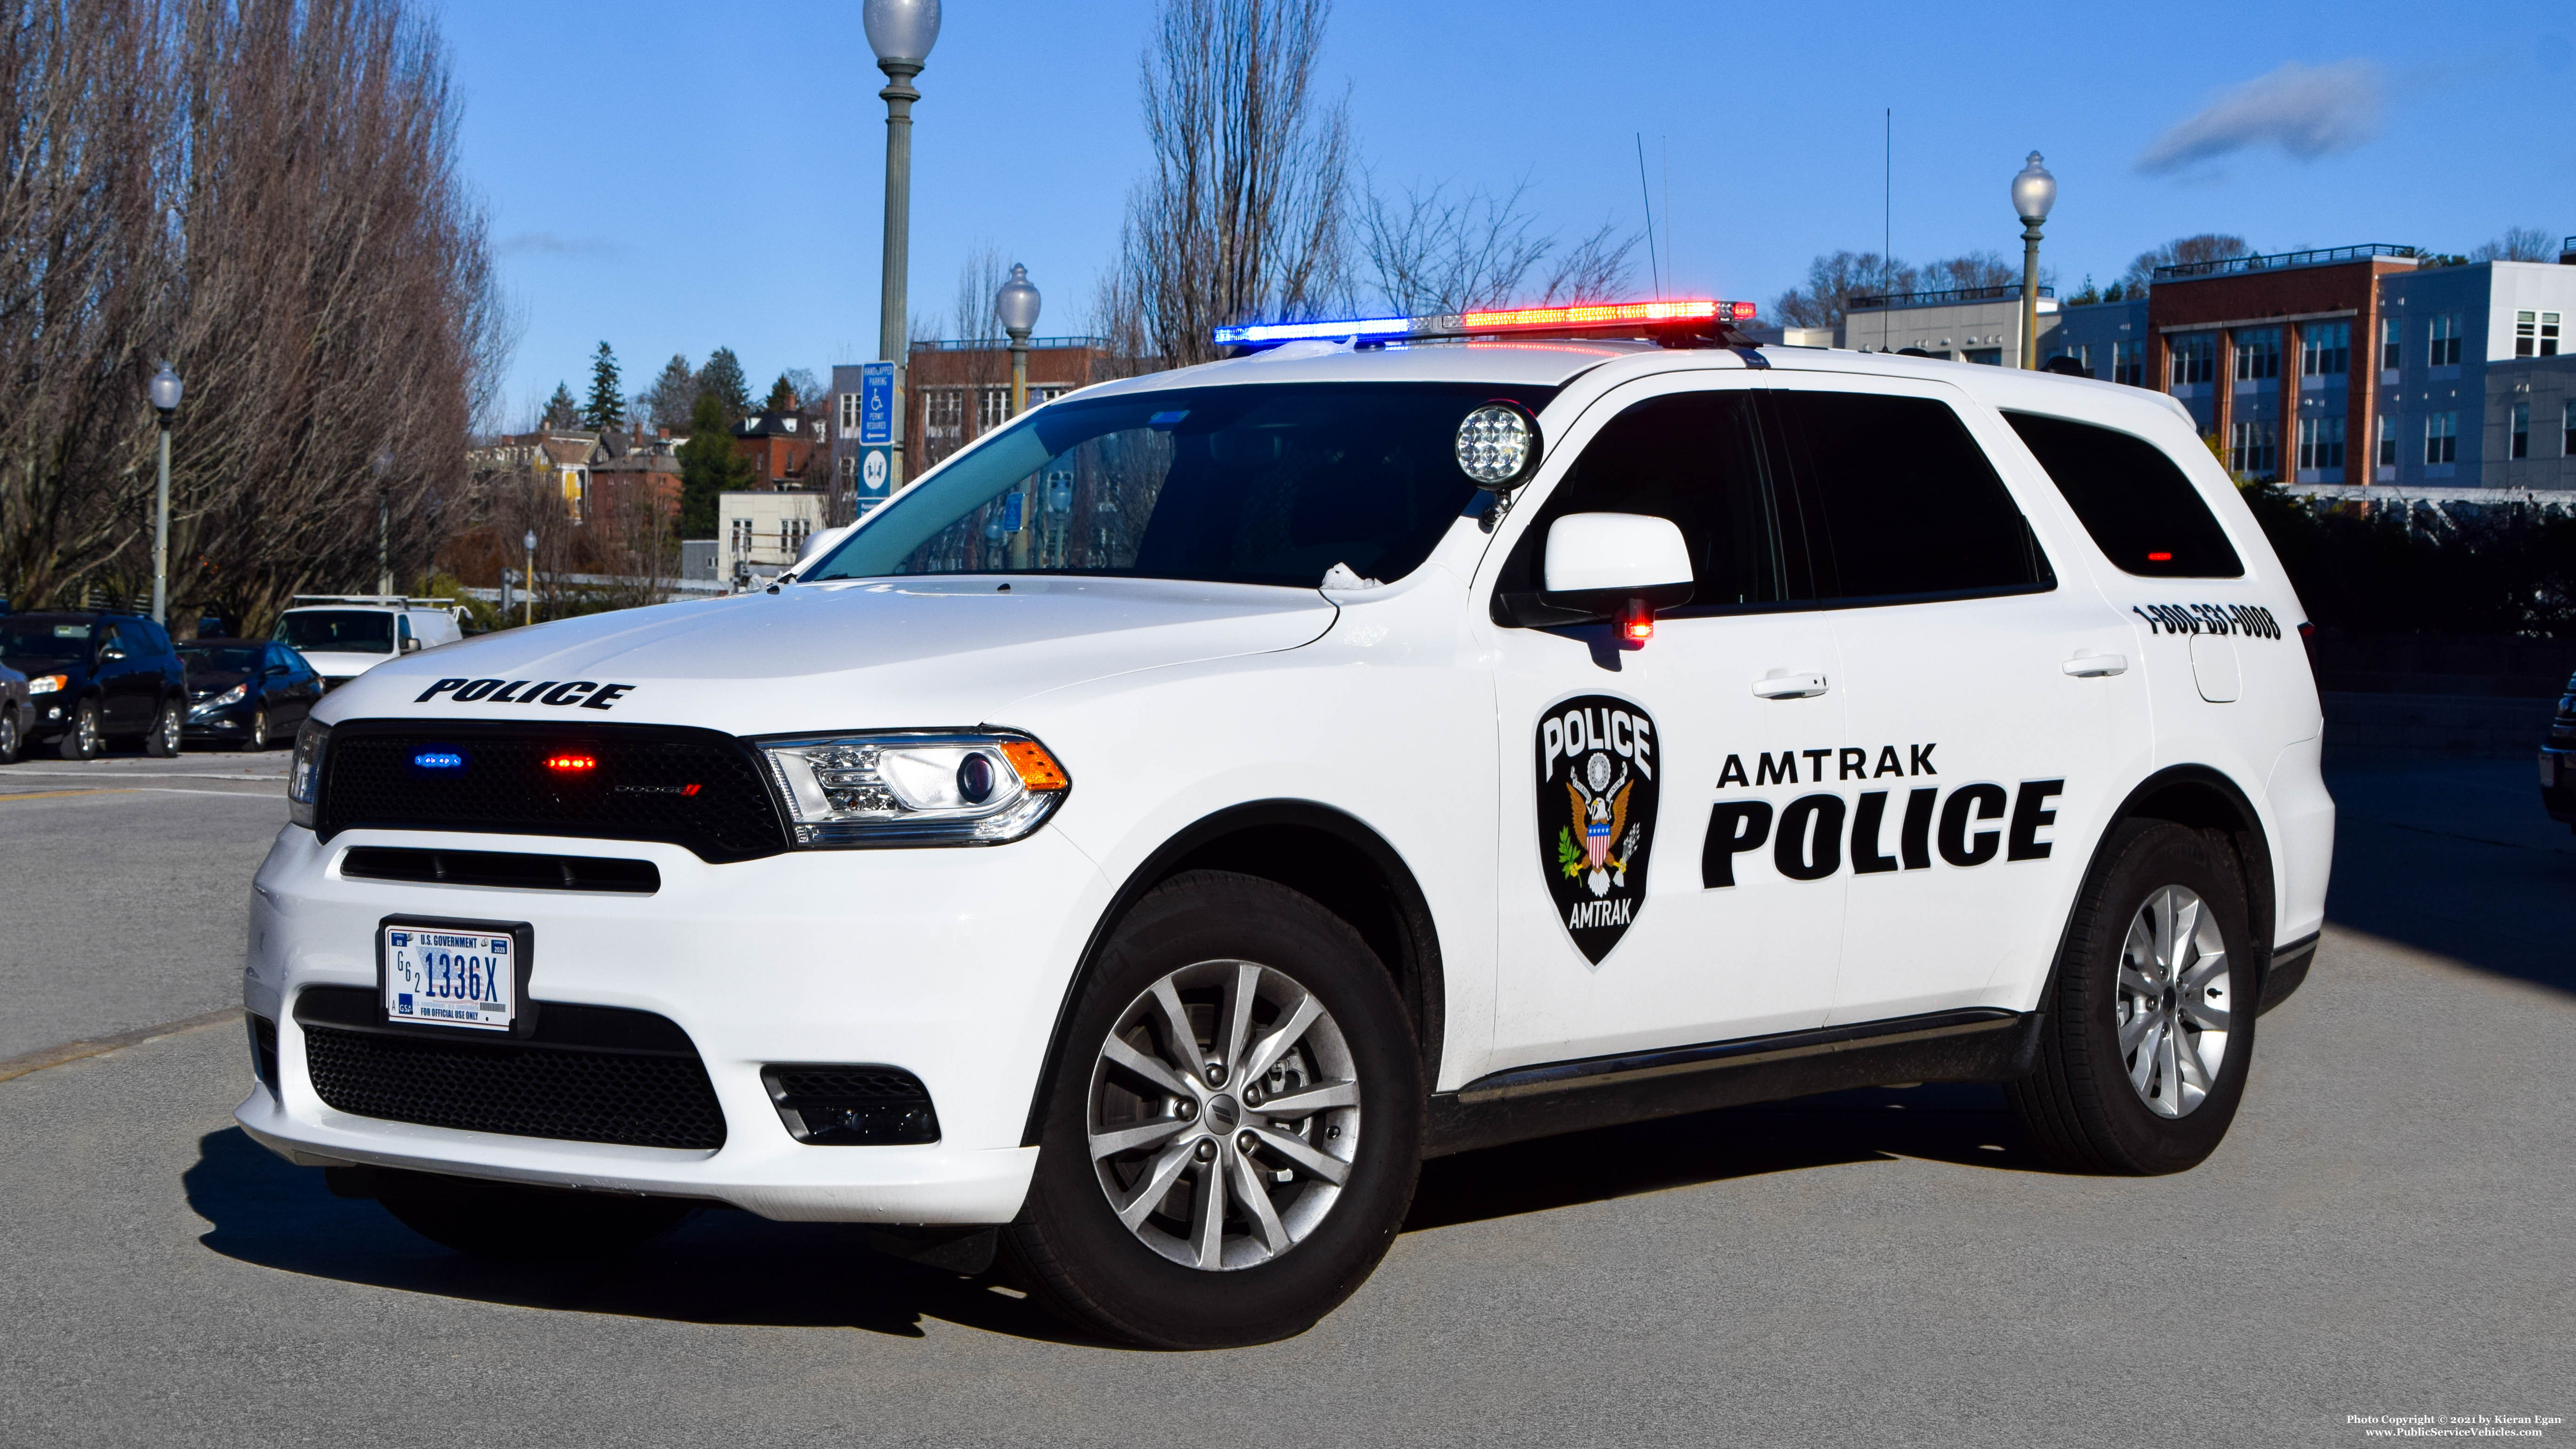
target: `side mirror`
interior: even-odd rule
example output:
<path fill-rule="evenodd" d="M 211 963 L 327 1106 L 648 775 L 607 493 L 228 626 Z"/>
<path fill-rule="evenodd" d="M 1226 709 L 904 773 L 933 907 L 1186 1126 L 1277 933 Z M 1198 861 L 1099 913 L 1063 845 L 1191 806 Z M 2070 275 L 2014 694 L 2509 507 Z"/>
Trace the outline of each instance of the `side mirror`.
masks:
<path fill-rule="evenodd" d="M 1623 640 L 1642 641 L 1652 636 L 1655 611 L 1681 606 L 1692 596 L 1694 570 L 1689 548 L 1679 528 L 1668 519 L 1647 515 L 1602 512 L 1569 514 L 1555 520 L 1549 529 L 1543 564 L 1543 600 L 1547 605 L 1617 619 Z"/>
<path fill-rule="evenodd" d="M 415 637 L 409 637 L 402 640 L 402 651 L 406 653 L 417 652 L 421 649 L 421 641 Z"/>
<path fill-rule="evenodd" d="M 102 662 L 120 661 L 127 657 L 124 650 L 114 645 L 108 645 L 101 649 L 100 656 Z"/>
<path fill-rule="evenodd" d="M 292 672 L 287 666 L 279 664 L 272 664 L 266 668 L 264 678 L 281 678 L 289 676 Z"/>

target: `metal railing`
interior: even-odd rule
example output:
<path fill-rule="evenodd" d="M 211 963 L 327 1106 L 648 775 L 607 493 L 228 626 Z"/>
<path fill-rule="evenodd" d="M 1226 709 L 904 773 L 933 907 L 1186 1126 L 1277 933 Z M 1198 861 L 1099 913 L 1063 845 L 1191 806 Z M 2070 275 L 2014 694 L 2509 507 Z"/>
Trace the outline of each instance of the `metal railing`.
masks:
<path fill-rule="evenodd" d="M 910 348 L 915 351 L 1006 351 L 1011 345 L 1007 337 L 996 338 L 929 340 L 914 341 Z M 1092 336 L 1069 335 L 1050 337 L 1032 337 L 1026 345 L 1031 350 L 1041 350 L 1107 346 L 1106 339 Z"/>
<path fill-rule="evenodd" d="M 2019 282 L 2005 284 L 1934 291 L 1917 291 L 1870 295 L 1853 295 L 1846 300 L 1846 311 L 1875 310 L 1901 307 L 2019 299 L 2022 290 Z M 2052 285 L 2041 285 L 2037 295 L 2054 299 L 2056 294 Z"/>
<path fill-rule="evenodd" d="M 2151 274 L 2153 281 L 2332 264 L 2381 257 L 2417 259 L 2422 255 L 2417 247 L 2375 243 L 2334 248 L 2237 257 L 2157 266 Z"/>

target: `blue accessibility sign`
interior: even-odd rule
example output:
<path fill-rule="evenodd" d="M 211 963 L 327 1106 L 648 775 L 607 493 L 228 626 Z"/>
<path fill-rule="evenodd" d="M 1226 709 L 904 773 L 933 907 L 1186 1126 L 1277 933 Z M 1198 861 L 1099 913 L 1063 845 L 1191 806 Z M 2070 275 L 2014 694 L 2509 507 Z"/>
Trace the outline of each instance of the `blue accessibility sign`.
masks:
<path fill-rule="evenodd" d="M 895 365 L 888 360 L 862 363 L 862 399 L 859 438 L 861 445 L 890 445 L 894 440 L 895 412 Z"/>

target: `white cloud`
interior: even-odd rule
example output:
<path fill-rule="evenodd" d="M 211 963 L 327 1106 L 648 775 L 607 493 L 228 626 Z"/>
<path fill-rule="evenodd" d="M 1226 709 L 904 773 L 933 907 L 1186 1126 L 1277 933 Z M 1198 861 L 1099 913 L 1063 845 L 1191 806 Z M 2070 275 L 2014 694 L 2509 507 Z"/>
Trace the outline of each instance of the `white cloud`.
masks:
<path fill-rule="evenodd" d="M 2352 150 L 2375 134 L 2382 105 L 2382 82 L 2376 66 L 2356 58 L 2313 68 L 2292 61 L 2265 75 L 2221 92 L 2198 112 L 2166 131 L 2137 159 L 2137 170 L 2151 174 L 2171 172 L 2251 147 L 2274 143 L 2301 161 Z"/>
<path fill-rule="evenodd" d="M 531 255 L 585 257 L 605 257 L 618 252 L 618 246 L 603 237 L 564 236 L 549 232 L 521 232 L 502 239 L 497 245 L 497 251 L 504 256 Z"/>

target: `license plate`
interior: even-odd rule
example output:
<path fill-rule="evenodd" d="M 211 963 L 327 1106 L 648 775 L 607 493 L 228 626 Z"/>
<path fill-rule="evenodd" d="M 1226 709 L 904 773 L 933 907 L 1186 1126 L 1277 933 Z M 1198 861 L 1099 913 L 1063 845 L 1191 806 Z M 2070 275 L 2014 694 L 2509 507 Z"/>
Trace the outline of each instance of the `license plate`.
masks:
<path fill-rule="evenodd" d="M 484 930 L 406 924 L 381 926 L 382 994 L 384 1014 L 389 1021 L 509 1032 L 517 1015 L 518 947 L 512 935 Z"/>

